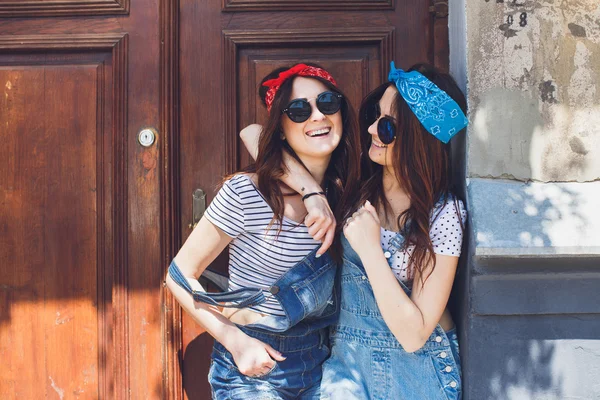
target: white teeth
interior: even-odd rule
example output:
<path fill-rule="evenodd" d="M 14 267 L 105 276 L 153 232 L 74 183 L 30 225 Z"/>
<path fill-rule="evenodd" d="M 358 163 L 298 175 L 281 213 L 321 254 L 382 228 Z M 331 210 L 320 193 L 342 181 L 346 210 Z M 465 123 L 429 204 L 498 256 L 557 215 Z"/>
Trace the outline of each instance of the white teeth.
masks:
<path fill-rule="evenodd" d="M 374 141 L 371 143 L 376 147 L 380 148 L 384 148 L 388 147 L 388 145 L 380 144 L 379 144 Z"/>
<path fill-rule="evenodd" d="M 330 128 L 325 128 L 321 129 L 312 131 L 306 134 L 311 137 L 320 136 L 326 134 L 330 132 Z"/>

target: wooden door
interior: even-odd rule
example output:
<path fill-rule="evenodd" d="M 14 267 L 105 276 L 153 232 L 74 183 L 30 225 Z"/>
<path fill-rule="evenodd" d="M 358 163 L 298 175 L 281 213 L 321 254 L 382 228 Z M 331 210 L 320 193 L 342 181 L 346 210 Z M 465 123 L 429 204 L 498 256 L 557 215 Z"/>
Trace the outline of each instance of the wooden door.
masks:
<path fill-rule="evenodd" d="M 164 161 L 173 131 L 173 86 L 175 1 L 161 0 L 124 0 L 12 1 L 0 0 L 0 361 L 0 399 L 157 399 L 167 397 L 164 375 L 164 324 L 161 296 L 163 271 L 170 252 L 169 215 L 171 196 L 164 195 L 170 172 Z M 157 141 L 145 148 L 137 142 L 137 133 L 144 128 L 155 129 Z"/>
<path fill-rule="evenodd" d="M 432 4 L 427 0 L 188 0 L 180 0 L 180 144 L 178 166 L 180 170 L 180 233 L 182 240 L 189 236 L 192 208 L 192 192 L 198 188 L 205 190 L 211 200 L 223 176 L 248 163 L 248 155 L 241 147 L 236 133 L 249 122 L 264 121 L 267 114 L 257 98 L 257 88 L 262 77 L 275 67 L 306 60 L 318 62 L 333 74 L 356 108 L 365 94 L 385 80 L 391 59 L 403 68 L 420 61 L 427 61 L 447 69 L 447 3 Z M 198 336 L 199 329 L 189 317 L 182 315 L 177 307 L 169 302 L 169 308 L 173 310 L 173 326 L 182 328 L 173 332 L 170 371 L 174 373 L 181 366 L 183 393 L 172 392 L 173 396 L 185 396 L 190 399 L 206 399 L 211 395 L 207 380 L 212 338 L 206 334 Z M 225 257 L 221 257 L 210 268 L 226 271 Z"/>

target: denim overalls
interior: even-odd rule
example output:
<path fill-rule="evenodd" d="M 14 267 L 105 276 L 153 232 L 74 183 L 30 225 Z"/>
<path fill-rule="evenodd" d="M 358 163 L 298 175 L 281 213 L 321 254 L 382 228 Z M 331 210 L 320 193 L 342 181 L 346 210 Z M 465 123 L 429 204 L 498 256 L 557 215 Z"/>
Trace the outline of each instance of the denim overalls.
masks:
<path fill-rule="evenodd" d="M 369 400 L 441 400 L 460 399 L 461 393 L 460 363 L 458 351 L 458 341 L 454 329 L 446 332 L 438 325 L 422 348 L 413 353 L 406 352 L 389 329 L 380 313 L 371 287 L 360 259 L 345 237 L 342 237 L 343 251 L 343 264 L 341 268 L 341 308 L 339 322 L 332 330 L 331 339 L 331 356 L 323 366 L 323 378 L 321 386 L 321 398 L 349 400 L 354 399 Z M 393 247 L 390 252 L 397 252 L 403 243 L 400 233 L 389 243 Z M 406 293 L 410 296 L 410 289 L 400 282 Z"/>
<path fill-rule="evenodd" d="M 248 335 L 270 345 L 283 354 L 286 360 L 276 363 L 275 367 L 265 375 L 257 378 L 245 376 L 239 372 L 230 353 L 216 340 L 213 348 L 209 379 L 214 399 L 318 399 L 322 373 L 322 364 L 329 355 L 328 336 L 328 327 L 335 323 L 339 315 L 339 288 L 335 287 L 336 264 L 327 253 L 316 259 L 316 248 L 310 254 L 280 277 L 270 288 L 269 292 L 278 299 L 286 316 L 266 316 L 251 324 L 238 327 Z M 172 261 L 169 272 L 174 281 L 191 293 L 195 300 L 209 304 L 239 308 L 252 306 L 263 303 L 265 299 L 262 289 L 246 288 L 224 293 L 206 293 L 193 291 L 177 266 Z"/>

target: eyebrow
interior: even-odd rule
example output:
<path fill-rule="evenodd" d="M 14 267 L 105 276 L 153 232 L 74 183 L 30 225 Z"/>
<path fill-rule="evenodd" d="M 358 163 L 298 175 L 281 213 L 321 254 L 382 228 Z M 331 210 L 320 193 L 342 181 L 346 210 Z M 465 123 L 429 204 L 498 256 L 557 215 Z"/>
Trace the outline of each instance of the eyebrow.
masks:
<path fill-rule="evenodd" d="M 383 116 L 389 117 L 395 122 L 397 123 L 398 122 L 396 118 L 394 116 L 387 114 L 380 114 L 381 115 L 385 115 Z M 377 103 L 376 103 L 380 111 L 380 113 L 381 113 L 381 105 L 379 100 Z"/>
<path fill-rule="evenodd" d="M 316 99 L 322 94 L 327 92 L 331 92 L 334 93 L 334 92 L 330 90 L 326 90 L 318 94 L 317 95 L 317 96 L 309 98 L 311 99 L 309 100 Z M 300 100 L 304 100 L 308 101 L 309 99 L 305 97 L 300 98 L 300 97 L 298 98 L 294 98 L 289 101 Z"/>

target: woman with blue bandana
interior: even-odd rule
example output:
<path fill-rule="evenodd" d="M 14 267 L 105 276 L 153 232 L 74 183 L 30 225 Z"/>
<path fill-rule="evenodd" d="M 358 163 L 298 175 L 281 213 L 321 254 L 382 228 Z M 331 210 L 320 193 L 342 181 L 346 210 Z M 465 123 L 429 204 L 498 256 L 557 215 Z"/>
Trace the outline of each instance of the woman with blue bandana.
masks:
<path fill-rule="evenodd" d="M 446 307 L 458 264 L 466 215 L 463 203 L 457 198 L 454 190 L 451 157 L 448 141 L 467 126 L 466 101 L 452 77 L 430 66 L 416 65 L 405 72 L 392 63 L 388 81 L 374 90 L 363 101 L 359 112 L 362 150 L 361 189 L 352 199 L 356 212 L 344 222 L 342 241 L 343 255 L 339 276 L 341 284 L 341 311 L 339 320 L 331 334 L 332 354 L 322 367 L 321 399 L 395 399 L 414 400 L 459 399 L 461 395 L 461 376 L 457 337 L 451 315 Z M 290 172 L 285 181 L 294 189 L 314 184 L 309 175 L 290 160 Z M 246 142 L 253 142 L 246 131 Z"/>

